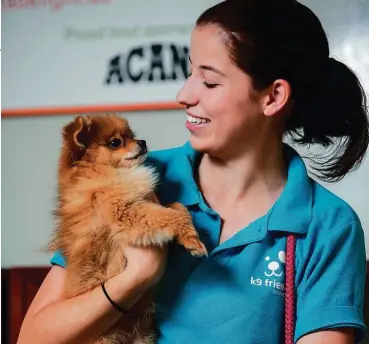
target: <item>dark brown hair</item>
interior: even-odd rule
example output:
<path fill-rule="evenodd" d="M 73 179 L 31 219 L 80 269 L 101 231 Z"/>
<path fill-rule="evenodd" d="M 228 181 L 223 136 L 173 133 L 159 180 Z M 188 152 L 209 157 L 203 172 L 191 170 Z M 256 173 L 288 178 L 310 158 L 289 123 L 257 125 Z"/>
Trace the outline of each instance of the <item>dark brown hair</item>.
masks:
<path fill-rule="evenodd" d="M 285 130 L 295 142 L 303 145 L 320 144 L 325 148 L 332 147 L 331 152 L 320 159 L 320 167 L 315 167 L 315 172 L 322 180 L 331 182 L 340 180 L 349 172 L 359 166 L 365 155 L 369 142 L 369 127 L 365 94 L 357 77 L 346 65 L 331 57 L 327 37 L 321 23 L 315 14 L 305 6 L 294 0 L 227 0 L 208 9 L 197 19 L 196 26 L 216 25 L 222 32 L 231 57 L 235 64 L 252 78 L 254 90 L 262 90 L 278 79 L 283 79 L 289 82 L 292 92 L 293 107 L 291 116 L 287 117 Z"/>

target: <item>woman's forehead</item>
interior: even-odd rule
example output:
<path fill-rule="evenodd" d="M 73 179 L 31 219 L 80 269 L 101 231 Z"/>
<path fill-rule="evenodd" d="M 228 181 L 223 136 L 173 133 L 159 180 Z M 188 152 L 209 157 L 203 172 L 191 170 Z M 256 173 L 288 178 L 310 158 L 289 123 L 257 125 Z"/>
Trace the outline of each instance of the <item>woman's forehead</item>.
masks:
<path fill-rule="evenodd" d="M 195 65 L 210 64 L 219 69 L 223 66 L 223 67 L 227 67 L 227 65 L 232 63 L 231 59 L 230 59 L 228 50 L 225 44 L 221 33 L 219 29 L 214 26 L 206 26 L 199 28 L 195 28 L 192 33 L 190 51 L 190 57 L 191 63 Z"/>
<path fill-rule="evenodd" d="M 220 75 L 227 78 L 238 80 L 245 77 L 245 74 L 232 59 L 226 43 L 226 39 L 223 32 L 213 24 L 199 28 L 195 28 L 192 33 L 189 58 L 193 68 L 201 68 L 201 66 L 209 66 L 220 71 Z M 208 67 L 204 69 L 211 70 Z"/>

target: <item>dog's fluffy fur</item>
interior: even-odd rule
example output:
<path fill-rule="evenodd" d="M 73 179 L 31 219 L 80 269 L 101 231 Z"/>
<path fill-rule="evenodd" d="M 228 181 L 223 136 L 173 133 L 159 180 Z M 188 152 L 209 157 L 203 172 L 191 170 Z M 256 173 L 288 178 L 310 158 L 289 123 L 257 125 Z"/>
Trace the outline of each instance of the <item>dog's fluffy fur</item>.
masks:
<path fill-rule="evenodd" d="M 169 207 L 160 206 L 153 195 L 156 180 L 155 171 L 143 166 L 147 151 L 145 142 L 135 138 L 126 120 L 114 114 L 100 114 L 87 117 L 80 116 L 64 127 L 62 133 L 63 143 L 59 162 L 58 181 L 58 204 L 55 212 L 57 227 L 49 246 L 50 251 L 60 250 L 66 258 L 66 275 L 65 296 L 69 298 L 90 290 L 123 271 L 127 264 L 124 252 L 125 246 L 130 245 L 139 246 L 162 245 L 174 239 L 196 256 L 206 255 L 206 249 L 199 239 L 187 209 L 179 203 L 175 203 Z M 124 343 L 147 344 L 154 342 L 153 319 L 154 315 L 148 303 L 142 310 L 131 329 L 124 329 L 117 326 L 101 337 L 96 339 L 93 343 Z M 129 320 L 123 315 L 122 322 Z"/>

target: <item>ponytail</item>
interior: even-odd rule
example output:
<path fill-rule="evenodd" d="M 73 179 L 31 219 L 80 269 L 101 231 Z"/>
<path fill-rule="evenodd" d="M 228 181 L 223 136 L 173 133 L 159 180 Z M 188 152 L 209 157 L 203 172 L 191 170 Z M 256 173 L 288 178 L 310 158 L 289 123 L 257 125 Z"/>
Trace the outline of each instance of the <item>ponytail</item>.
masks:
<path fill-rule="evenodd" d="M 297 99 L 294 108 L 294 112 L 291 118 L 287 123 L 287 130 L 291 132 L 294 142 L 304 145 L 321 144 L 328 152 L 319 158 L 316 157 L 316 161 L 320 166 L 314 168 L 317 176 L 324 181 L 333 182 L 340 180 L 349 172 L 359 167 L 365 156 L 369 143 L 369 128 L 368 113 L 365 93 L 356 75 L 344 64 L 333 58 L 329 58 L 326 64 L 319 84 L 315 85 L 315 89 Z"/>

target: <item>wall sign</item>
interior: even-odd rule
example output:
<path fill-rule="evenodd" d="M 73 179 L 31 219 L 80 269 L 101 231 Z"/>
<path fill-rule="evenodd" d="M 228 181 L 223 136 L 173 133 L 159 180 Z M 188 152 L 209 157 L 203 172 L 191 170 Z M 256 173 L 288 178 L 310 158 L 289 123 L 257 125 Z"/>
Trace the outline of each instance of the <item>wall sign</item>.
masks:
<path fill-rule="evenodd" d="M 191 31 L 196 19 L 201 12 L 216 1 L 197 0 L 185 1 L 159 0 L 155 2 L 155 6 L 147 0 L 6 0 L 2 0 L 3 43 L 2 58 L 3 65 L 2 78 L 2 116 L 64 114 L 69 113 L 102 111 L 124 111 L 175 108 L 181 107 L 175 101 L 176 94 L 186 79 L 189 69 L 188 55 Z"/>

